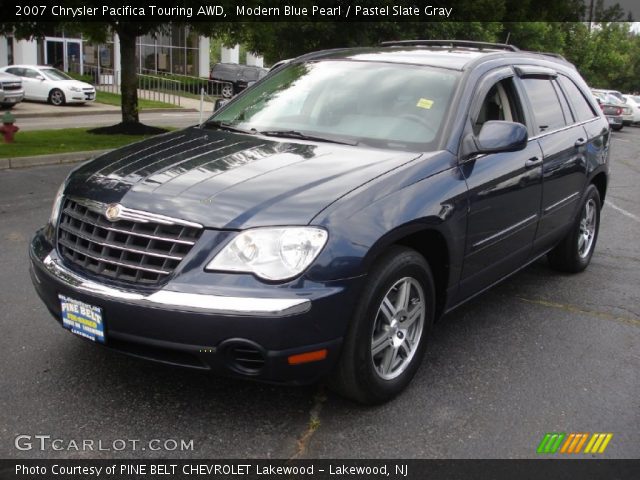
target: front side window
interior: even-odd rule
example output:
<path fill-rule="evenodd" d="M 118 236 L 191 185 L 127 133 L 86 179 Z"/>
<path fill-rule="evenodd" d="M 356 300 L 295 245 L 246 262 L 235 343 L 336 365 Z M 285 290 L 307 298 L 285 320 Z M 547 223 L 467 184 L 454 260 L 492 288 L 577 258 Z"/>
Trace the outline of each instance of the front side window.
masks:
<path fill-rule="evenodd" d="M 43 69 L 41 70 L 44 75 L 47 79 L 56 81 L 63 80 L 68 80 L 73 79 L 65 73 L 59 70 L 52 68 L 46 68 L 48 69 Z"/>
<path fill-rule="evenodd" d="M 24 69 L 23 72 L 23 76 L 27 78 L 31 78 L 35 79 L 39 77 L 40 75 L 36 70 L 30 69 Z"/>
<path fill-rule="evenodd" d="M 485 96 L 478 112 L 473 121 L 473 130 L 476 135 L 479 133 L 483 125 L 488 121 L 494 121 L 498 120 L 516 122 L 525 124 L 520 103 L 513 82 L 513 78 L 507 78 L 493 85 Z"/>
<path fill-rule="evenodd" d="M 564 127 L 566 124 L 560 101 L 550 80 L 546 78 L 524 78 L 522 83 L 530 102 L 535 122 L 538 129 L 541 133 Z"/>
<path fill-rule="evenodd" d="M 421 151 L 433 147 L 438 140 L 446 114 L 451 110 L 451 101 L 459 76 L 459 72 L 423 66 L 357 61 L 327 61 L 290 64 L 267 77 L 263 82 L 244 94 L 210 119 L 208 123 L 214 122 L 254 132 L 280 132 L 293 131 L 330 139 L 347 139 L 351 142 L 377 147 Z"/>

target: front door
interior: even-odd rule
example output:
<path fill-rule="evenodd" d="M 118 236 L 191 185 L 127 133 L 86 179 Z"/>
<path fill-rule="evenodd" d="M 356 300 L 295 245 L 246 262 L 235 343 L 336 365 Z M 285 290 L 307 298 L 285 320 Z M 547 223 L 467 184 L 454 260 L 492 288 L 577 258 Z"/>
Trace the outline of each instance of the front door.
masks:
<path fill-rule="evenodd" d="M 483 155 L 465 162 L 461 169 L 466 178 L 469 191 L 469 205 L 466 249 L 460 288 L 461 296 L 460 301 L 499 280 L 525 263 L 529 259 L 539 218 L 541 197 L 542 155 L 538 141 L 532 140 L 523 151 Z M 484 80 L 477 93 L 481 101 L 475 100 L 470 116 L 473 132 L 477 135 L 486 121 L 503 120 L 525 123 L 524 111 L 511 69 L 502 69 Z"/>

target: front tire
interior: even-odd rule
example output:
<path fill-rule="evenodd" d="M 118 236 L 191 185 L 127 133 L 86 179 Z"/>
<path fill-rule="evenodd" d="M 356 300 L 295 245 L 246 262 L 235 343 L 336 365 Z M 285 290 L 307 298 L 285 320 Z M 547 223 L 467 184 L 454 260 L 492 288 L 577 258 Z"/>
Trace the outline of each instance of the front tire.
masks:
<path fill-rule="evenodd" d="M 427 335 L 433 323 L 435 311 L 435 291 L 433 279 L 428 263 L 417 251 L 403 247 L 394 247 L 378 261 L 372 270 L 345 339 L 339 362 L 330 383 L 333 389 L 344 396 L 364 404 L 376 404 L 385 402 L 397 396 L 409 383 L 420 366 L 425 352 Z"/>
<path fill-rule="evenodd" d="M 548 259 L 552 268 L 564 272 L 575 273 L 583 271 L 589 264 L 595 248 L 599 229 L 601 202 L 597 188 L 592 183 L 587 189 L 580 206 L 579 212 L 574 224 L 563 240 L 548 255 Z"/>
<path fill-rule="evenodd" d="M 66 102 L 65 96 L 64 94 L 61 90 L 56 88 L 51 91 L 49 95 L 49 102 L 55 106 L 61 106 L 65 104 Z"/>

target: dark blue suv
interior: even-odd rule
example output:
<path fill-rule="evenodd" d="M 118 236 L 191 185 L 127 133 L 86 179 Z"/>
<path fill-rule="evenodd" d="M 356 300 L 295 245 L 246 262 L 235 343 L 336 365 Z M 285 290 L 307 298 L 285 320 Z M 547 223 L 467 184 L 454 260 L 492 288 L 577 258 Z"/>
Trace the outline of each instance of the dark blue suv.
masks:
<path fill-rule="evenodd" d="M 58 322 L 79 336 L 117 350 L 161 362 L 265 381 L 306 384 L 324 378 L 339 392 L 363 403 L 388 401 L 408 384 L 423 360 L 430 328 L 436 319 L 545 254 L 554 268 L 575 273 L 587 267 L 596 245 L 601 207 L 606 194 L 610 135 L 609 125 L 574 66 L 558 57 L 521 51 L 506 45 L 448 41 L 390 42 L 379 47 L 324 51 L 303 56 L 282 66 L 224 106 L 203 124 L 150 139 L 107 153 L 75 169 L 60 187 L 48 225 L 37 232 L 30 249 L 32 279 L 37 292 Z"/>

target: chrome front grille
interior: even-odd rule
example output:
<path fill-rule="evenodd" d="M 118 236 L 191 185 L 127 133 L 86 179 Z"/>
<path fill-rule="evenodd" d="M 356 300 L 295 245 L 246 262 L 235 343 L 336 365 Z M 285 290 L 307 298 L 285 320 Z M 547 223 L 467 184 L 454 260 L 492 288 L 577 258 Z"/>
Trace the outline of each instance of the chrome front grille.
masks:
<path fill-rule="evenodd" d="M 58 250 L 62 257 L 88 273 L 126 283 L 152 285 L 160 283 L 170 275 L 189 252 L 202 233 L 202 227 L 193 223 L 118 206 L 115 211 L 120 212 L 121 218 L 110 220 L 104 215 L 110 206 L 93 202 L 66 198 L 63 203 L 57 230 L 57 240 Z"/>
<path fill-rule="evenodd" d="M 2 86 L 3 90 L 8 91 L 13 91 L 20 90 L 22 87 L 21 83 L 3 83 Z"/>

